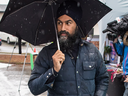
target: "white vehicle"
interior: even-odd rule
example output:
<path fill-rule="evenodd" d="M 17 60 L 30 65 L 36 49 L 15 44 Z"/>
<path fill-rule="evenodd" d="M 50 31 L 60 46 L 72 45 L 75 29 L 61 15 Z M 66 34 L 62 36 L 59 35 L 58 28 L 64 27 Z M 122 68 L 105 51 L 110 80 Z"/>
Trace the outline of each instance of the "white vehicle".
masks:
<path fill-rule="evenodd" d="M 7 42 L 8 44 L 12 42 L 16 42 L 16 39 L 18 43 L 18 38 L 17 37 L 4 32 L 0 32 L 1 41 L 2 40 L 3 40 Z M 21 43 L 24 44 L 27 42 L 23 40 L 22 39 Z"/>

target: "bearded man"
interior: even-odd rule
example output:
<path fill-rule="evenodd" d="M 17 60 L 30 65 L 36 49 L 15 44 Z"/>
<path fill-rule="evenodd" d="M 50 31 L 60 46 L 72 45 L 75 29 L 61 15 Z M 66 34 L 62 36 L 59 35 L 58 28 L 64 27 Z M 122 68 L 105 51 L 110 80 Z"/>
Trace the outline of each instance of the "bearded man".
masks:
<path fill-rule="evenodd" d="M 57 50 L 57 47 L 56 42 L 50 45 L 43 48 L 36 59 L 34 63 L 34 68 L 32 71 L 30 79 L 28 83 L 30 90 L 34 95 L 38 95 L 46 91 L 48 91 L 48 96 L 106 96 L 106 92 L 108 87 L 108 83 L 109 79 L 106 67 L 103 62 L 102 57 L 97 48 L 92 44 L 81 39 L 79 33 L 79 27 L 80 21 L 82 14 L 82 10 L 80 6 L 78 7 L 76 2 L 72 0 L 68 0 L 64 2 L 63 2 L 58 9 L 56 21 L 57 21 L 57 28 L 59 41 L 61 50 Z"/>

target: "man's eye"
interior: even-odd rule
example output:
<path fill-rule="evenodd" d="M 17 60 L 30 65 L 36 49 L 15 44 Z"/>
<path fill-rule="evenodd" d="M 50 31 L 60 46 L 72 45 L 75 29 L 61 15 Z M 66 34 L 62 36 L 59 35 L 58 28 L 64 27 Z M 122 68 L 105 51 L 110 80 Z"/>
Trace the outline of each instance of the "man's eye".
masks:
<path fill-rule="evenodd" d="M 61 25 L 63 23 L 59 22 L 58 21 L 58 25 Z"/>
<path fill-rule="evenodd" d="M 67 25 L 70 25 L 71 23 L 72 22 L 67 22 Z"/>

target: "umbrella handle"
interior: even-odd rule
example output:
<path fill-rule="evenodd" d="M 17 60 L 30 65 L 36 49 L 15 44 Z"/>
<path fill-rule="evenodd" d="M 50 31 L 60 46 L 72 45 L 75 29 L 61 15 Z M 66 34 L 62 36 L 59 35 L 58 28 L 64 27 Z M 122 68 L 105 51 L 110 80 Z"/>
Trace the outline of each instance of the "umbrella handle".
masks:
<path fill-rule="evenodd" d="M 60 46 L 58 38 L 58 37 L 56 34 L 56 38 L 58 50 L 60 50 Z M 55 33 L 57 34 L 57 32 Z"/>
<path fill-rule="evenodd" d="M 52 4 L 49 6 L 51 6 L 53 18 L 54 27 L 55 27 L 56 38 L 58 50 L 60 50 L 60 46 L 58 37 L 56 25 L 54 15 Z"/>

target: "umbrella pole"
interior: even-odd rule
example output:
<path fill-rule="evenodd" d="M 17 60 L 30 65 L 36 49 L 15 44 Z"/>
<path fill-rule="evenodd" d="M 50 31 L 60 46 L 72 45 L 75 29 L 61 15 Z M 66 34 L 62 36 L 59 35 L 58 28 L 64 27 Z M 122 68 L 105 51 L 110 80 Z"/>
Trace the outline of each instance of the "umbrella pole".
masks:
<path fill-rule="evenodd" d="M 58 50 L 60 50 L 60 46 L 58 38 L 57 31 L 56 32 L 56 38 Z"/>
<path fill-rule="evenodd" d="M 14 45 L 14 47 L 10 58 L 7 68 L 8 70 L 9 66 L 12 56 L 14 52 L 15 47 L 16 49 L 17 38 Z"/>
<path fill-rule="evenodd" d="M 51 5 L 52 13 L 53 17 L 53 21 L 55 29 L 56 37 L 57 44 L 58 50 L 60 50 L 60 46 L 58 37 L 56 25 L 54 15 L 52 4 Z"/>
<path fill-rule="evenodd" d="M 20 81 L 18 91 L 20 94 L 20 89 L 22 77 L 24 72 L 25 64 L 27 56 L 28 49 L 29 45 L 29 42 L 27 45 L 25 57 L 23 67 L 22 69 Z"/>

